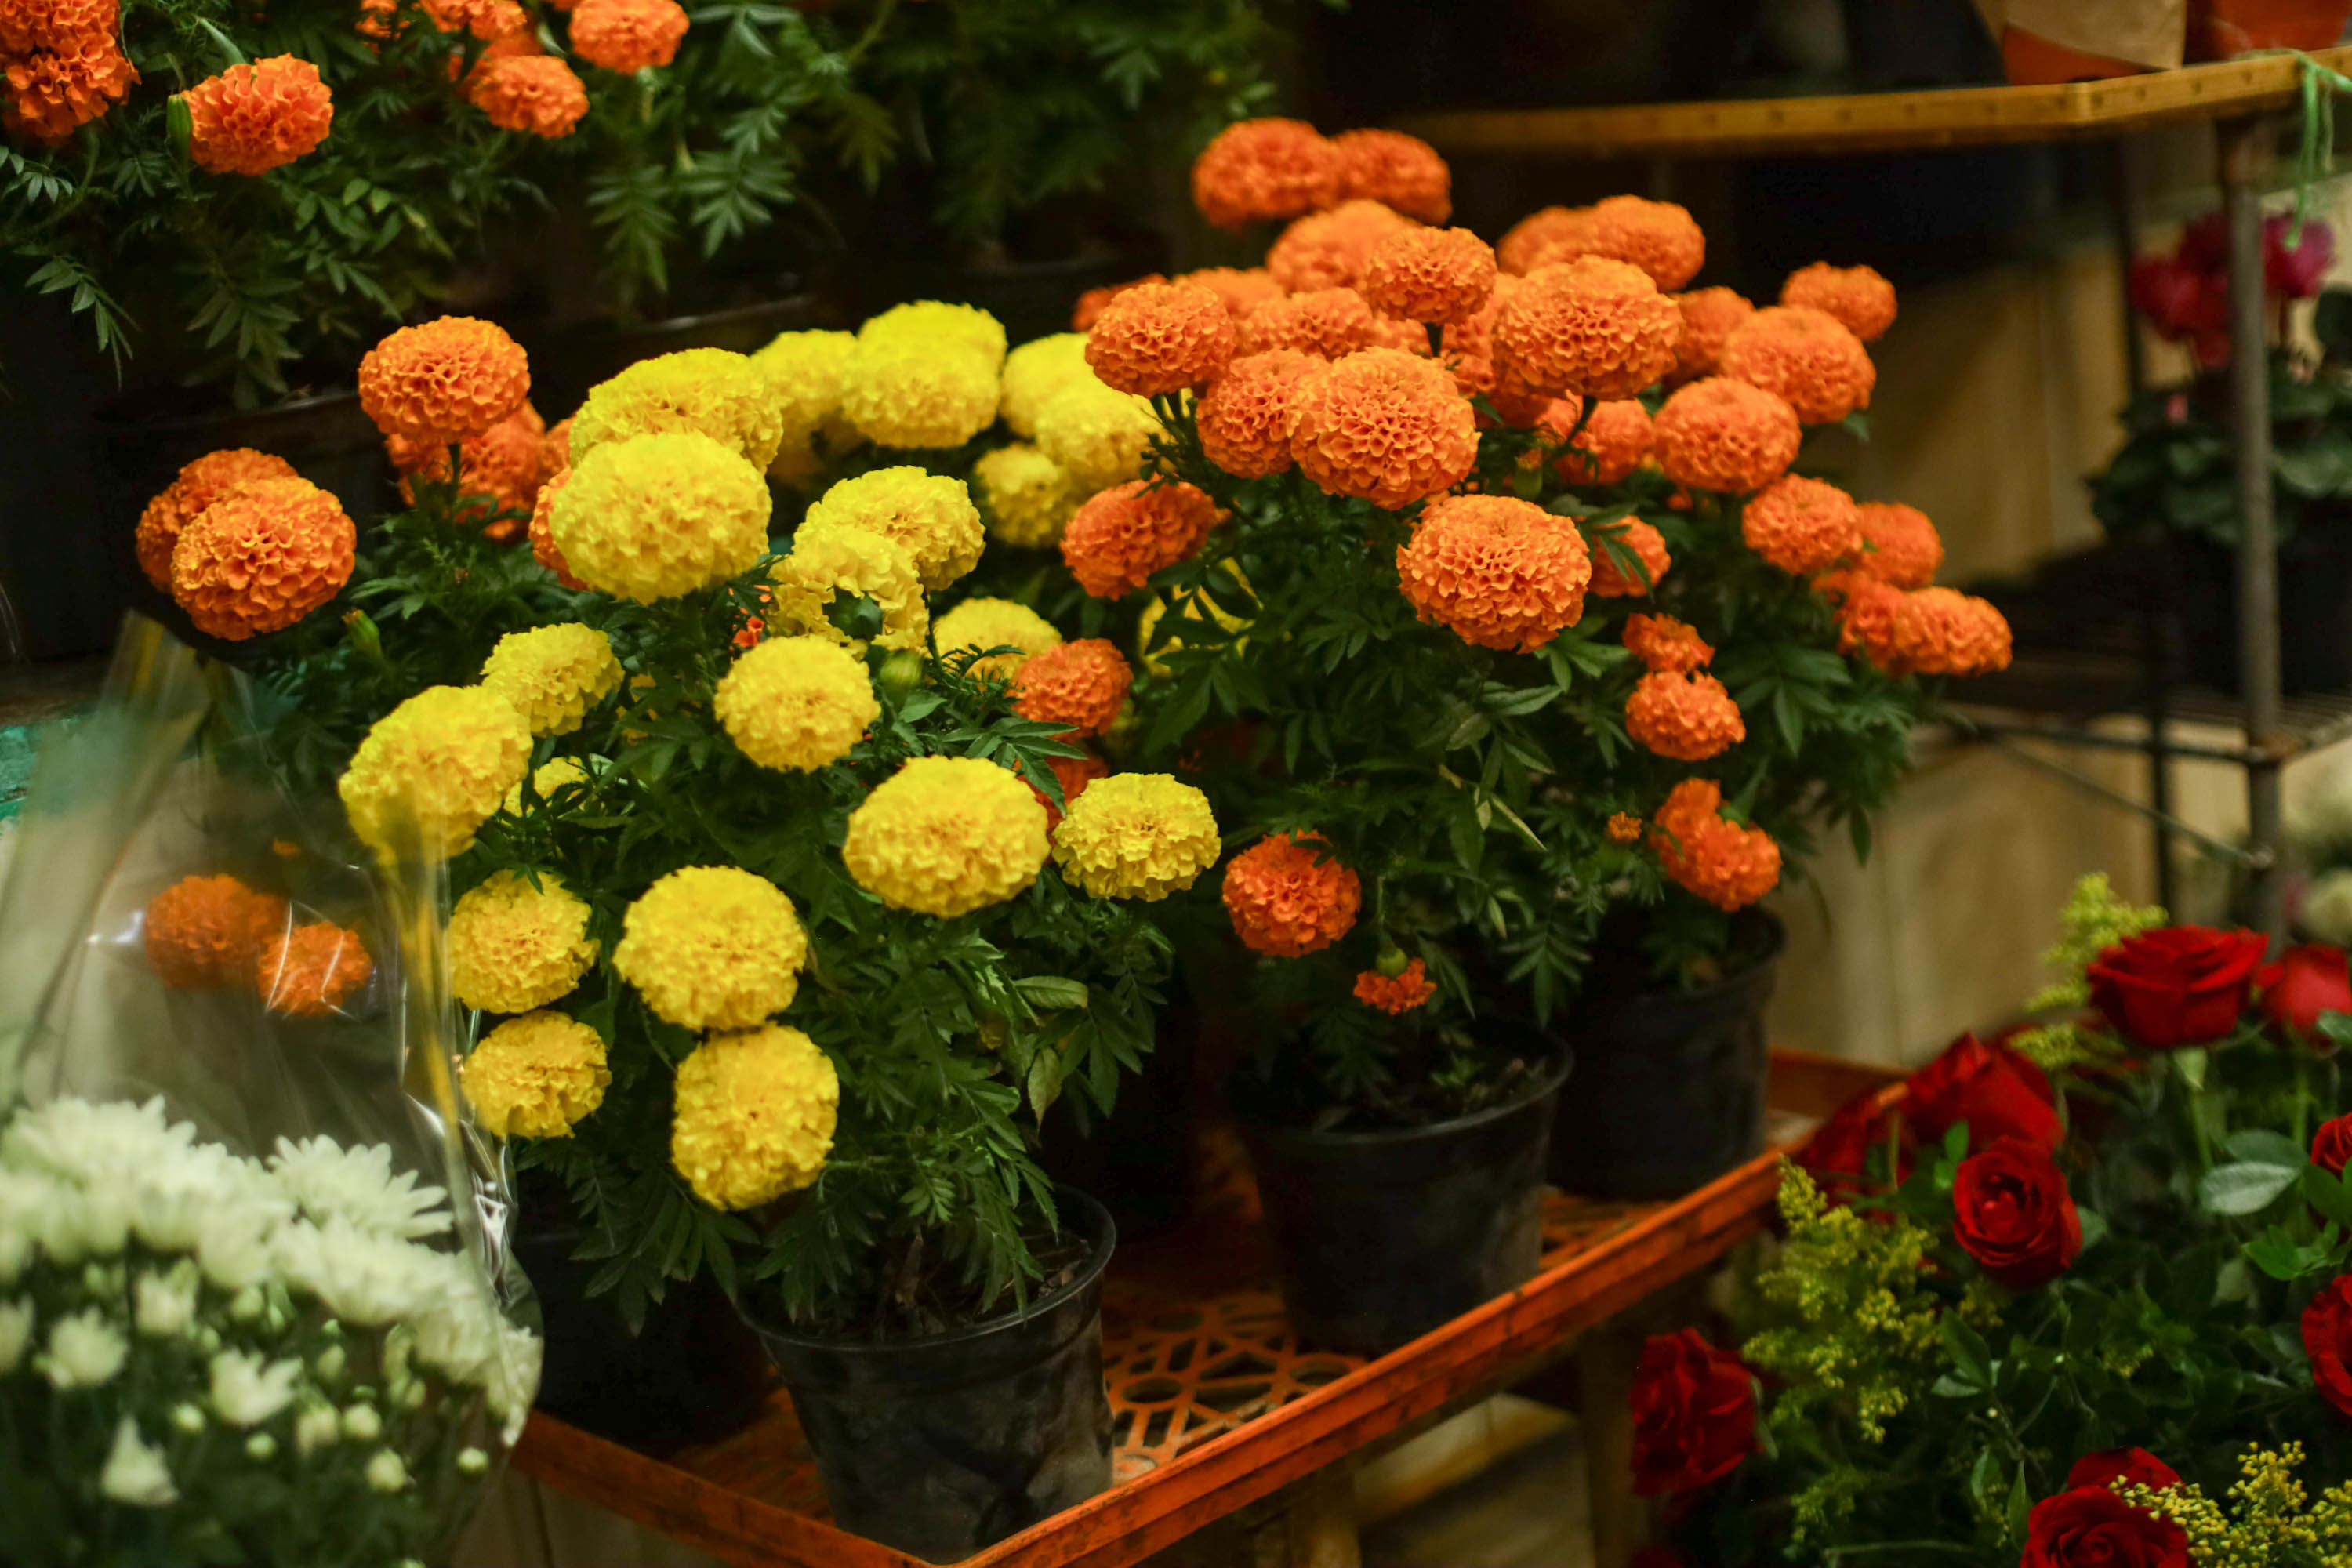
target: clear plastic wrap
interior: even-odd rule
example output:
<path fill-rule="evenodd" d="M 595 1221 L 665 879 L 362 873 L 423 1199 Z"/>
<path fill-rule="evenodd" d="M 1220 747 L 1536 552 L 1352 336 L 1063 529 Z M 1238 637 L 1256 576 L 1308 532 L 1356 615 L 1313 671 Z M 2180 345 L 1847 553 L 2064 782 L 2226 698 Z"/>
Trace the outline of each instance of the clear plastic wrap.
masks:
<path fill-rule="evenodd" d="M 391 868 L 362 861 L 333 801 L 295 802 L 274 784 L 237 679 L 144 623 L 131 624 L 98 710 L 45 742 L 0 896 L 0 1558 L 13 1564 L 395 1563 L 446 1559 L 519 1432 L 538 1381 L 537 1310 L 506 1248 L 509 1202 L 496 1143 L 467 1122 L 451 1075 L 457 1027 L 439 940 L 440 864 L 421 852 Z"/>

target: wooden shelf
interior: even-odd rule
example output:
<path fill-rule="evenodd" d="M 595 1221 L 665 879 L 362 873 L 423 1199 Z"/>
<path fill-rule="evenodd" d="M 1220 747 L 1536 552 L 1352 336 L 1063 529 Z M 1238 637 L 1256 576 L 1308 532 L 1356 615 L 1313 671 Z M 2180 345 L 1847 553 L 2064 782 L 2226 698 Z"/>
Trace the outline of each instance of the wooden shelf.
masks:
<path fill-rule="evenodd" d="M 1527 1285 L 1374 1362 L 1300 1347 L 1283 1317 L 1255 1193 L 1230 1137 L 1210 1137 L 1205 1198 L 1184 1226 L 1120 1248 L 1105 1280 L 1105 1356 L 1114 1416 L 1115 1484 L 1110 1490 L 965 1561 L 972 1568 L 1123 1568 L 1311 1473 L 1408 1427 L 1520 1380 L 1558 1356 L 1576 1335 L 1668 1285 L 1699 1272 L 1763 1225 L 1777 1189 L 1777 1150 L 1673 1204 L 1605 1205 L 1550 1195 L 1542 1271 Z M 535 1413 L 513 1458 L 519 1471 L 743 1568 L 922 1568 L 918 1560 L 835 1528 L 787 1396 L 778 1393 L 752 1427 L 720 1441 L 653 1458 Z M 1781 1149 L 1857 1094 L 1894 1091 L 1879 1070 L 1797 1053 L 1776 1053 L 1771 1088 Z"/>
<path fill-rule="evenodd" d="M 1980 87 L 1836 96 L 1560 109 L 1444 112 L 1414 117 L 1401 125 L 1444 152 L 1601 158 L 1870 153 L 2097 137 L 2286 108 L 2299 98 L 2299 65 L 2291 56 L 2265 56 L 2110 79 L 2053 86 Z M 2314 52 L 2313 58 L 2337 70 L 2352 69 L 2352 47 Z"/>

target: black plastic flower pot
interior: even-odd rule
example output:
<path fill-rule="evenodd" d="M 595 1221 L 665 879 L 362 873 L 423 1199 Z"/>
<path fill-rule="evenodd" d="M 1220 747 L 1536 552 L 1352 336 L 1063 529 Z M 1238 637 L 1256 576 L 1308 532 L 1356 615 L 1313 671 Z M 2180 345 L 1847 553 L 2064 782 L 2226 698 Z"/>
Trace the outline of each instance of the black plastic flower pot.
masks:
<path fill-rule="evenodd" d="M 1302 1340 L 1326 1349 L 1375 1355 L 1401 1346 L 1524 1282 L 1535 1274 L 1541 1250 L 1540 1218 L 1547 1142 L 1569 1060 L 1564 1052 L 1544 1053 L 1531 1033 L 1531 1054 L 1549 1067 L 1507 1100 L 1468 1115 L 1417 1128 L 1315 1131 L 1262 1119 L 1246 1074 L 1234 1079 L 1235 1107 L 1266 1216 L 1276 1238 L 1286 1314 Z"/>
<path fill-rule="evenodd" d="M 815 1458 L 834 1519 L 851 1531 L 935 1563 L 959 1560 L 1108 1489 L 1111 1479 L 1110 1413 L 1105 1389 L 1100 1326 L 1101 1280 L 1116 1241 L 1109 1211 L 1082 1193 L 1062 1186 L 1055 1195 L 1065 1225 L 1086 1239 L 1088 1253 L 1066 1281 L 1026 1308 L 960 1331 L 917 1338 L 866 1342 L 806 1336 L 756 1321 L 752 1324 L 785 1381 Z"/>
<path fill-rule="evenodd" d="M 1075 1099 L 1066 1095 L 1042 1128 L 1040 1163 L 1055 1181 L 1082 1190 L 1108 1207 L 1120 1237 L 1129 1242 L 1168 1229 L 1186 1217 L 1191 1209 L 1192 1091 L 1202 1017 L 1180 973 L 1170 982 L 1168 1003 L 1159 1010 L 1155 1043 L 1139 1072 L 1123 1077 L 1110 1115 L 1081 1121 Z"/>
<path fill-rule="evenodd" d="M 1773 990 L 1786 932 L 1775 918 L 1752 910 L 1741 918 L 1747 941 L 1734 944 L 1749 961 L 1718 983 L 1690 992 L 1648 991 L 1615 997 L 1588 997 L 1564 1032 L 1579 1060 L 1578 1093 L 1562 1100 L 1551 1142 L 1550 1178 L 1565 1192 L 1593 1198 L 1644 1201 L 1676 1197 L 1695 1190 L 1760 1153 L 1765 1146 L 1769 1060 L 1764 1013 Z"/>

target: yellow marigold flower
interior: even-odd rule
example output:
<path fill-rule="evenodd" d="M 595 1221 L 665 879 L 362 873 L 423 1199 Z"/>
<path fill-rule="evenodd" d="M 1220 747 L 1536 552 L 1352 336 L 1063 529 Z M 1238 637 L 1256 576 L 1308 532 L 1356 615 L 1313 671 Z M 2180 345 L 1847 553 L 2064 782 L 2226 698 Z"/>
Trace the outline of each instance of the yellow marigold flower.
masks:
<path fill-rule="evenodd" d="M 806 331 L 783 332 L 751 357 L 754 365 L 768 378 L 785 445 L 803 445 L 840 416 L 842 372 L 856 342 L 856 334 L 836 331 Z"/>
<path fill-rule="evenodd" d="M 1054 856 L 1065 876 L 1089 896 L 1157 901 L 1188 887 L 1219 858 L 1222 839 L 1208 800 L 1202 791 L 1163 773 L 1119 773 L 1093 782 L 1068 802 L 1067 811 L 1053 836 Z"/>
<path fill-rule="evenodd" d="M 746 355 L 714 348 L 693 348 L 640 361 L 592 389 L 572 423 L 569 443 L 570 465 L 578 470 L 586 457 L 600 446 L 649 434 L 695 432 L 714 439 L 761 470 L 773 459 L 784 429 L 771 378 Z"/>
<path fill-rule="evenodd" d="M 604 1039 L 592 1026 L 557 1012 L 533 1012 L 504 1023 L 483 1037 L 459 1068 L 460 1083 L 481 1127 L 501 1137 L 562 1138 L 599 1108 L 611 1080 Z"/>
<path fill-rule="evenodd" d="M 507 700 L 524 717 L 534 737 L 569 734 L 581 728 L 588 705 L 600 701 L 618 687 L 624 673 L 604 633 L 580 624 L 559 624 L 508 634 L 501 637 L 484 664 L 480 684 Z"/>
<path fill-rule="evenodd" d="M 911 343 L 931 348 L 951 345 L 979 353 L 993 374 L 1007 363 L 1007 335 L 1001 322 L 988 311 L 973 306 L 932 300 L 916 300 L 897 305 L 866 321 L 857 331 L 858 342 L 869 343 Z"/>
<path fill-rule="evenodd" d="M 878 340 L 860 338 L 844 364 L 841 409 L 845 419 L 864 437 L 881 446 L 903 448 L 946 448 L 962 445 L 994 421 L 1001 390 L 995 367 L 982 353 L 954 342 L 887 336 Z"/>
<path fill-rule="evenodd" d="M 1139 618 L 1136 647 L 1146 671 L 1164 679 L 1171 670 L 1160 656 L 1180 650 L 1187 645 L 1172 632 L 1154 644 L 1154 634 L 1168 610 L 1168 601 L 1156 593 L 1146 604 Z M 1213 624 L 1228 633 L 1241 634 L 1251 625 L 1250 619 L 1223 610 L 1208 593 L 1197 588 L 1175 593 L 1176 626 L 1191 623 Z M 1257 602 L 1249 582 L 1238 565 L 1228 559 L 1222 568 L 1252 603 Z M 1246 646 L 1246 638 L 1236 634 L 1231 644 L 1237 651 Z"/>
<path fill-rule="evenodd" d="M 811 771 L 840 759 L 856 744 L 881 712 L 864 660 L 839 643 L 814 636 L 771 637 L 739 657 L 716 689 L 713 709 L 726 732 L 752 762 L 770 769 Z"/>
<path fill-rule="evenodd" d="M 568 785 L 593 786 L 593 776 L 588 765 L 576 757 L 557 756 L 530 773 L 530 782 L 542 805 L 551 800 L 557 791 Z M 511 815 L 521 815 L 525 809 L 522 785 L 519 781 L 505 797 L 502 808 Z"/>
<path fill-rule="evenodd" d="M 1150 440 L 1160 432 L 1148 399 L 1117 392 L 1090 375 L 1069 384 L 1045 402 L 1036 415 L 1036 441 L 1039 447 L 1071 476 L 1075 492 L 1083 497 L 1137 477 Z"/>
<path fill-rule="evenodd" d="M 717 585 L 751 568 L 765 550 L 772 501 L 762 473 L 734 449 L 700 432 L 645 434 L 602 445 L 576 463 L 550 515 L 551 538 L 573 575 L 600 592 L 648 604 Z"/>
<path fill-rule="evenodd" d="M 754 1027 L 792 1003 L 809 952 L 806 936 L 792 900 L 772 883 L 747 870 L 731 867 L 692 867 L 675 871 L 655 882 L 625 913 L 623 938 L 612 952 L 613 966 L 664 1020 L 691 1029 Z"/>
<path fill-rule="evenodd" d="M 1076 380 L 1093 377 L 1087 359 L 1087 333 L 1065 332 L 1036 339 L 1013 349 L 1004 361 L 1002 374 L 999 413 L 1005 424 L 1024 439 L 1034 438 L 1037 416 L 1046 400 Z"/>
<path fill-rule="evenodd" d="M 528 723 L 505 699 L 483 688 L 429 687 L 398 705 L 372 727 L 337 785 L 353 830 L 362 842 L 388 856 L 399 851 L 401 821 L 412 813 L 425 839 L 451 857 L 471 846 L 476 829 L 493 814 L 524 774 L 531 751 Z"/>
<path fill-rule="evenodd" d="M 972 472 L 988 521 L 990 535 L 999 542 L 1023 548 L 1048 548 L 1057 542 L 1079 500 L 1068 473 L 1034 446 L 1018 443 L 993 449 L 979 458 Z"/>
<path fill-rule="evenodd" d="M 771 577 L 775 585 L 768 629 L 780 634 L 801 633 L 820 637 L 862 652 L 865 645 L 833 625 L 826 613 L 837 596 L 870 597 L 882 612 L 882 629 L 871 641 L 887 649 L 921 649 L 929 621 L 920 581 L 906 551 L 891 539 L 860 526 L 803 521 L 793 535 L 791 552 L 772 568 Z"/>
<path fill-rule="evenodd" d="M 714 1035 L 698 1046 L 677 1071 L 671 1161 L 703 1201 L 726 1211 L 752 1208 L 814 1184 L 832 1145 L 840 1094 L 837 1074 L 831 1061 L 803 1032 L 785 1026 L 771 1025 L 740 1033 Z"/>
<path fill-rule="evenodd" d="M 854 879 L 892 907 L 948 919 L 1013 898 L 1030 886 L 1048 855 L 1046 808 L 1017 775 L 991 761 L 930 756 L 909 760 L 850 815 L 843 858 Z"/>
<path fill-rule="evenodd" d="M 499 870 L 458 900 L 446 924 L 446 941 L 453 992 L 461 1005 L 496 1014 L 520 1014 L 544 1006 L 572 993 L 596 957 L 599 944 L 586 936 L 591 908 L 551 873 L 541 873 L 537 886 L 516 870 Z"/>
<path fill-rule="evenodd" d="M 968 599 L 939 618 L 932 637 L 942 658 L 964 647 L 984 652 L 992 647 L 1010 647 L 1019 651 L 976 658 L 970 668 L 972 675 L 1013 679 L 1026 659 L 1062 646 L 1061 633 L 1034 611 L 1013 601 L 983 596 Z"/>
<path fill-rule="evenodd" d="M 986 542 L 979 513 L 963 481 L 908 465 L 872 470 L 837 483 L 809 506 L 803 526 L 843 525 L 863 529 L 890 540 L 905 551 L 925 587 L 935 591 L 947 587 L 976 566 Z"/>

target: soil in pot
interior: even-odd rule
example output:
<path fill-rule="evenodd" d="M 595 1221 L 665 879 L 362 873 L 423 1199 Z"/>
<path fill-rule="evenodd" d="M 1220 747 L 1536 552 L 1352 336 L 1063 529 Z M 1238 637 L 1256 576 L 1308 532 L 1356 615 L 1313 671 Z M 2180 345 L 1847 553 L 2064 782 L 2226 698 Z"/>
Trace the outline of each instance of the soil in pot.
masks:
<path fill-rule="evenodd" d="M 1276 1236 L 1285 1310 L 1302 1340 L 1323 1348 L 1376 1355 L 1400 1346 L 1528 1280 L 1538 1267 L 1547 1141 L 1569 1062 L 1566 1055 L 1522 1026 L 1496 1022 L 1526 1038 L 1516 1080 L 1494 1104 L 1425 1125 L 1319 1129 L 1297 1114 L 1297 1099 L 1244 1067 L 1233 1082 L 1232 1094 L 1268 1223 Z"/>
<path fill-rule="evenodd" d="M 962 1329 L 926 1336 L 868 1341 L 808 1336 L 755 1320 L 752 1324 L 792 1393 L 798 1419 L 814 1451 L 833 1517 L 846 1530 L 933 1562 L 957 1561 L 1108 1489 L 1111 1479 L 1109 1406 L 1105 1393 L 1100 1327 L 1101 1281 L 1117 1237 L 1109 1211 L 1084 1194 L 1064 1186 L 1056 1193 L 1069 1254 L 1026 1308 Z"/>
<path fill-rule="evenodd" d="M 1554 1184 L 1577 1195 L 1611 1200 L 1661 1200 L 1688 1194 L 1762 1152 L 1765 1143 L 1769 1055 L 1764 1019 L 1786 933 L 1774 917 L 1750 910 L 1735 918 L 1724 978 L 1693 990 L 1589 990 L 1554 1025 L 1578 1058 L 1578 1092 L 1562 1100 L 1551 1141 L 1549 1169 Z M 1605 926 L 1587 973 L 1596 976 L 1648 974 L 1632 922 L 1612 921 Z"/>

